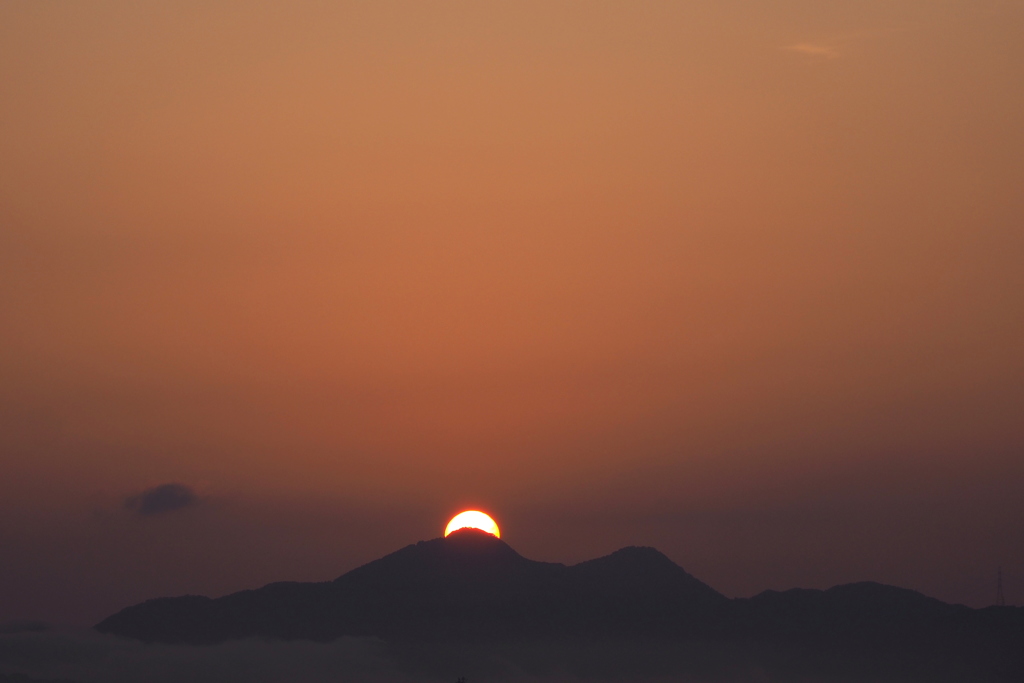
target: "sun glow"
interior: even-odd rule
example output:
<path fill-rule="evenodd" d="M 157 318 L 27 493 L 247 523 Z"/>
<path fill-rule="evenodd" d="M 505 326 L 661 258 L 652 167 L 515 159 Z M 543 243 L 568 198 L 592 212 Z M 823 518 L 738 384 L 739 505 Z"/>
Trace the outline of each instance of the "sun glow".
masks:
<path fill-rule="evenodd" d="M 500 538 L 500 532 L 498 526 L 490 516 L 480 511 L 470 510 L 461 513 L 452 518 L 445 529 L 444 536 L 446 537 L 455 531 L 464 528 L 473 528 L 481 530 Z"/>

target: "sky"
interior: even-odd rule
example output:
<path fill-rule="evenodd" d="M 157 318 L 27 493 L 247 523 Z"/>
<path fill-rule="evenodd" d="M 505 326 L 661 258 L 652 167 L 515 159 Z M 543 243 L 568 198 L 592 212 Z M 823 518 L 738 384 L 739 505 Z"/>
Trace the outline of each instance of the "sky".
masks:
<path fill-rule="evenodd" d="M 493 513 L 506 542 L 531 559 L 573 563 L 629 545 L 652 545 L 727 596 L 873 579 L 978 607 L 994 602 L 999 567 L 1008 603 L 1024 604 L 1024 64 L 1024 4 L 1011 0 L 391 2 L 36 3 L 0 3 L 0 618 L 88 625 L 127 605 L 166 594 L 220 595 L 278 580 L 326 580 L 409 543 L 439 536 L 453 513 L 472 507 Z"/>

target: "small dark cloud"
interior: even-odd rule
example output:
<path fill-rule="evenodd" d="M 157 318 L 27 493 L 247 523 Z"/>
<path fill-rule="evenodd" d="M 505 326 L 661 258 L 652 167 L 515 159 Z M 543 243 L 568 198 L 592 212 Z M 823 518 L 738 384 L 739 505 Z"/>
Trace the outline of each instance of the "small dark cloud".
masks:
<path fill-rule="evenodd" d="M 129 497 L 125 502 L 125 507 L 141 516 L 151 516 L 176 511 L 194 505 L 198 500 L 196 493 L 188 486 L 178 483 L 168 483 L 151 488 L 137 495 Z"/>

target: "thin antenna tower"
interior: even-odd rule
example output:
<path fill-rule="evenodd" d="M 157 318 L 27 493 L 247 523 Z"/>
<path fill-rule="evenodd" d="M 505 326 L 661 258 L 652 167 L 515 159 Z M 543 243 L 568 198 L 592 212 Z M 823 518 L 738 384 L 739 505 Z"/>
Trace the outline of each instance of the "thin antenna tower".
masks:
<path fill-rule="evenodd" d="M 1006 605 L 1003 589 L 1001 566 L 997 572 L 997 583 L 996 606 L 1004 606 Z"/>

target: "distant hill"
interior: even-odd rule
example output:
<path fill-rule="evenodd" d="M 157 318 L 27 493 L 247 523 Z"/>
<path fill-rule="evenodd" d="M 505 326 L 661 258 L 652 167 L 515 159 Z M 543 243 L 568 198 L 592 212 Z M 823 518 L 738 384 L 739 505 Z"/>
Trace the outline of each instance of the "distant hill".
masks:
<path fill-rule="evenodd" d="M 279 583 L 214 599 L 198 596 L 154 599 L 122 610 L 96 625 L 98 631 L 149 642 L 207 644 L 250 637 L 328 641 L 343 636 L 375 636 L 394 641 L 457 639 L 536 639 L 702 641 L 772 658 L 793 658 L 792 666 L 831 667 L 873 673 L 923 669 L 940 672 L 951 680 L 1024 680 L 1024 609 L 1008 607 L 976 610 L 935 600 L 909 590 L 873 583 L 852 584 L 825 590 L 768 591 L 749 599 L 728 599 L 652 548 L 627 547 L 608 556 L 571 566 L 527 560 L 497 537 L 467 528 L 444 538 L 416 543 L 324 583 Z"/>
<path fill-rule="evenodd" d="M 205 644 L 247 637 L 329 640 L 342 636 L 420 637 L 483 636 L 497 637 L 524 634 L 582 634 L 700 633 L 728 613 L 731 601 L 693 577 L 656 550 L 648 548 L 625 548 L 609 556 L 570 567 L 525 559 L 499 538 L 468 528 L 443 538 L 417 543 L 351 571 L 330 583 L 279 583 L 214 599 L 198 596 L 155 599 L 123 610 L 97 625 L 99 631 L 151 642 Z"/>

